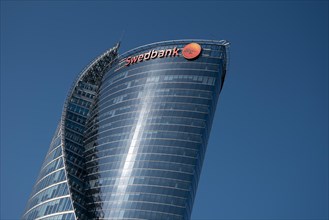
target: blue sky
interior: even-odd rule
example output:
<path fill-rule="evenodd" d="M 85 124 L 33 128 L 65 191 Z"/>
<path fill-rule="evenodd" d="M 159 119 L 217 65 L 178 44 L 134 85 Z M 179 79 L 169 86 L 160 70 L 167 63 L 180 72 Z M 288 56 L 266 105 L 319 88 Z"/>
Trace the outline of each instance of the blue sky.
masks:
<path fill-rule="evenodd" d="M 115 44 L 124 32 L 120 53 L 138 46 L 158 41 L 174 39 L 225 39 L 231 42 L 229 69 L 217 109 L 192 215 L 192 220 L 203 219 L 328 219 L 328 5 L 328 1 L 158 1 L 108 1 L 1 1 L 1 219 L 18 219 L 22 213 L 60 117 L 64 101 L 71 85 L 78 74 L 90 61 Z"/>

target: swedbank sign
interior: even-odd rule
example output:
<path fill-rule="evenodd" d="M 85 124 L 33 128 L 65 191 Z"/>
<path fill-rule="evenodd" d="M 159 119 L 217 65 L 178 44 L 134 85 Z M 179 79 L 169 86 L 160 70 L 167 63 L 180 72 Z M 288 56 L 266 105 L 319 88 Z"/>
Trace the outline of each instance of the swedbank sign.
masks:
<path fill-rule="evenodd" d="M 182 50 L 176 47 L 170 49 L 160 50 L 151 50 L 145 53 L 141 54 L 131 57 L 127 57 L 125 60 L 125 66 L 127 66 L 141 62 L 146 61 L 153 59 L 169 57 L 179 57 L 181 53 L 185 59 L 191 60 L 196 59 L 200 54 L 202 49 L 200 45 L 196 43 L 190 43 L 185 46 Z"/>

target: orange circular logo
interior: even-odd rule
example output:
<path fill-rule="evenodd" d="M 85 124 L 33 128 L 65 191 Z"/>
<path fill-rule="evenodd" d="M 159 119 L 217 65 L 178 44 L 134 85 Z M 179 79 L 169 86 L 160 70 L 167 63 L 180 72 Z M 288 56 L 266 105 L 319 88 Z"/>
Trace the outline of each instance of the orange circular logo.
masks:
<path fill-rule="evenodd" d="M 188 44 L 183 48 L 182 53 L 184 57 L 185 58 L 189 60 L 195 59 L 196 58 L 200 55 L 201 51 L 201 46 L 199 44 L 195 43 L 192 43 Z"/>

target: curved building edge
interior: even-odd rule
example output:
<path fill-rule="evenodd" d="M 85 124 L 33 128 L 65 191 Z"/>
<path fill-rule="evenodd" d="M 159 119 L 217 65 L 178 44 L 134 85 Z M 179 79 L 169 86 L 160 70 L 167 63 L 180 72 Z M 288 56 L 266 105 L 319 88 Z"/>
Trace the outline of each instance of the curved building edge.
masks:
<path fill-rule="evenodd" d="M 39 219 L 37 220 L 64 219 L 70 220 L 77 219 L 87 219 L 82 212 L 79 217 L 75 210 L 77 209 L 73 198 L 72 185 L 71 186 L 72 181 L 69 176 L 68 165 L 67 159 L 68 155 L 66 148 L 66 142 L 70 141 L 66 136 L 66 128 L 68 108 L 74 95 L 76 90 L 79 86 L 79 82 L 85 81 L 94 83 L 97 88 L 101 79 L 103 72 L 106 70 L 117 55 L 117 51 L 120 45 L 118 42 L 114 47 L 104 52 L 83 69 L 74 82 L 65 101 L 61 118 L 45 158 L 38 177 L 28 201 L 24 212 L 21 219 Z M 63 199 L 65 199 L 65 203 L 63 205 Z M 60 175 L 56 175 L 60 171 Z"/>

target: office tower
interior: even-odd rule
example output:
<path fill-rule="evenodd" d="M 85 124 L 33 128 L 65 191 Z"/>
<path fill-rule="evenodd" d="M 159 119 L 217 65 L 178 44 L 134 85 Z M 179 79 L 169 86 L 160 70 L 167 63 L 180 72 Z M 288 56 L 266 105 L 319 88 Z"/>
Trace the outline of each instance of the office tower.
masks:
<path fill-rule="evenodd" d="M 26 208 L 23 219 L 177 219 L 190 219 L 195 195 L 219 94 L 222 88 L 226 72 L 228 42 L 224 41 L 196 40 L 175 40 L 155 43 L 136 48 L 120 55 L 118 53 L 119 44 L 104 53 L 86 67 L 75 82 L 65 102 L 61 119 L 55 134 Z"/>

